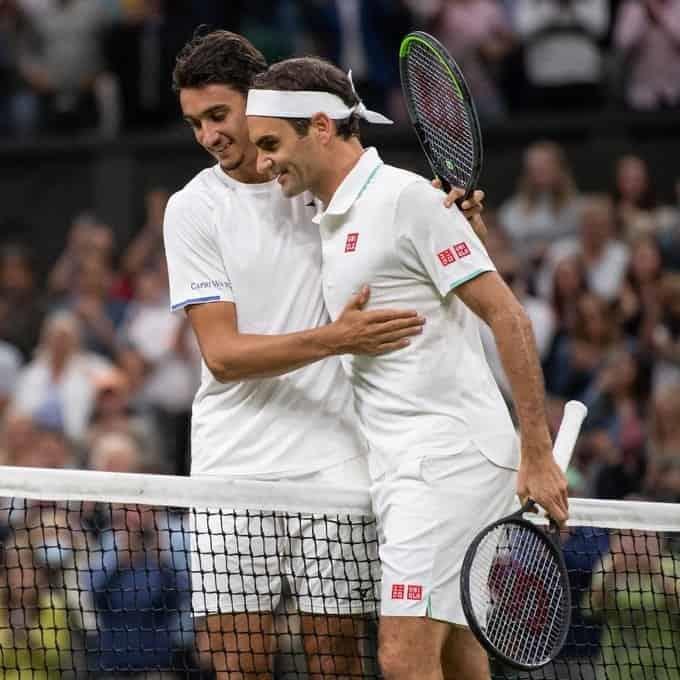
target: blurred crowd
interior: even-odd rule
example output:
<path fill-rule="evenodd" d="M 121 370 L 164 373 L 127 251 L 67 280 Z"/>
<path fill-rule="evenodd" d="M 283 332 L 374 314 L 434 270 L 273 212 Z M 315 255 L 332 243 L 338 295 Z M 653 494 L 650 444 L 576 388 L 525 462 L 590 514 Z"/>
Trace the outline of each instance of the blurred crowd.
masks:
<path fill-rule="evenodd" d="M 486 122 L 501 121 L 516 111 L 619 108 L 643 111 L 676 108 L 680 100 L 680 0 L 259 0 L 220 2 L 207 0 L 0 0 L 0 135 L 13 136 L 82 131 L 111 136 L 125 130 L 171 125 L 179 119 L 170 87 L 170 73 L 175 54 L 197 26 L 223 27 L 243 33 L 272 61 L 300 54 L 320 54 L 353 71 L 357 87 L 369 104 L 404 122 L 405 114 L 399 90 L 398 43 L 409 30 L 424 28 L 439 38 L 459 62 L 469 82 L 481 117 Z"/>

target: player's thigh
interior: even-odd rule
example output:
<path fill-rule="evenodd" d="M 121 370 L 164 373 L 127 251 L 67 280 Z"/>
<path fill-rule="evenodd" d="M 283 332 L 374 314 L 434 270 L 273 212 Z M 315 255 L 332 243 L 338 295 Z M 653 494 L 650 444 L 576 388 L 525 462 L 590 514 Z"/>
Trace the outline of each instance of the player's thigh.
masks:
<path fill-rule="evenodd" d="M 281 559 L 282 521 L 269 513 L 239 513 L 229 510 L 208 510 L 194 513 L 192 517 L 192 541 L 191 564 L 192 608 L 194 617 L 203 617 L 220 613 L 260 612 L 265 613 L 274 611 L 281 597 Z"/>
<path fill-rule="evenodd" d="M 272 613 L 242 613 L 216 614 L 195 618 L 195 644 L 202 666 L 212 668 L 215 672 L 252 673 L 265 673 L 270 670 L 272 653 L 275 648 L 275 634 Z"/>
<path fill-rule="evenodd" d="M 442 655 L 442 661 L 443 673 L 445 680 L 490 680 L 490 671 L 487 653 L 468 628 L 460 626 L 452 626 L 443 648 Z"/>
<path fill-rule="evenodd" d="M 397 678 L 425 678 L 436 676 L 441 667 L 441 657 L 444 646 L 452 626 L 448 623 L 423 617 L 401 616 L 380 616 L 378 643 L 378 658 L 381 671 L 386 679 Z"/>
<path fill-rule="evenodd" d="M 460 625 L 466 625 L 460 598 L 460 574 L 465 551 L 476 533 L 485 525 L 509 512 L 515 492 L 515 473 L 492 463 L 474 448 L 446 457 L 429 457 L 405 460 L 393 471 L 375 481 L 371 490 L 381 533 L 382 593 L 381 614 L 387 616 L 424 616 Z"/>
<path fill-rule="evenodd" d="M 377 609 L 379 592 L 380 572 L 376 526 L 372 517 L 352 516 L 316 516 L 292 517 L 288 519 L 288 533 L 290 537 L 291 563 L 294 577 L 293 590 L 300 612 L 308 614 L 321 614 L 342 617 L 360 617 L 374 614 Z M 316 485 L 331 484 L 340 479 L 349 487 L 368 488 L 367 470 L 364 458 L 351 460 L 315 474 L 312 483 Z"/>

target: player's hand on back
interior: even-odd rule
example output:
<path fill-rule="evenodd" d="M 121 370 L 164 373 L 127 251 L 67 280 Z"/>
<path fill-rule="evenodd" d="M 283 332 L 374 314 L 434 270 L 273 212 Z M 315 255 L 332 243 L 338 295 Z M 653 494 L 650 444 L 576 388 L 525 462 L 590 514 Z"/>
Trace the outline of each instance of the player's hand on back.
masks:
<path fill-rule="evenodd" d="M 336 354 L 354 354 L 377 355 L 404 348 L 410 344 L 410 338 L 421 333 L 425 320 L 414 310 L 398 310 L 384 309 L 363 311 L 370 295 L 369 286 L 364 286 L 361 291 L 352 296 L 338 318 L 328 327 L 330 339 Z"/>
<path fill-rule="evenodd" d="M 485 243 L 487 235 L 487 228 L 481 216 L 484 209 L 483 202 L 485 198 L 485 191 L 477 189 L 465 200 L 459 206 L 463 213 L 470 223 L 480 240 Z M 458 187 L 453 187 L 444 200 L 445 207 L 450 208 L 465 195 L 465 189 Z M 438 189 L 442 188 L 440 179 L 434 179 L 431 184 Z"/>
<path fill-rule="evenodd" d="M 568 518 L 568 497 L 566 477 L 556 462 L 552 454 L 549 436 L 546 443 L 547 452 L 543 456 L 538 452 L 531 452 L 527 450 L 528 446 L 537 444 L 522 444 L 522 459 L 517 480 L 517 494 L 522 504 L 530 498 L 543 508 L 547 513 L 558 525 L 563 526 Z"/>

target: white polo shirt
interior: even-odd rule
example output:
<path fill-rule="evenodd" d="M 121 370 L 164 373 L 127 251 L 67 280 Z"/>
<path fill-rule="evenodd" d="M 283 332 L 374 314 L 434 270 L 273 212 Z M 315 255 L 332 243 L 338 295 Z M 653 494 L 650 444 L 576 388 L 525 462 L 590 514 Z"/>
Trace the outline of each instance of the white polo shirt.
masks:
<path fill-rule="evenodd" d="M 480 241 L 458 208 L 448 209 L 443 206 L 443 195 L 420 176 L 384 164 L 374 149 L 368 149 L 335 193 L 325 212 L 316 217 L 322 235 L 324 296 L 332 319 L 343 310 L 344 301 L 364 284 L 370 285 L 371 293 L 368 308 L 413 308 L 427 318 L 423 333 L 404 350 L 376 357 L 347 356 L 342 359 L 354 387 L 356 405 L 370 449 L 369 464 L 374 475 L 403 455 L 452 455 L 474 444 L 494 463 L 512 468 L 518 465 L 517 437 L 503 399 L 485 358 L 479 331 L 480 320 L 451 291 L 464 282 L 495 268 Z"/>
<path fill-rule="evenodd" d="M 201 172 L 170 199 L 165 213 L 164 234 L 173 311 L 195 303 L 235 302 L 239 332 L 255 334 L 283 334 L 317 327 L 329 321 L 321 290 L 321 251 L 318 230 L 312 220 L 318 209 L 310 193 L 292 200 L 285 198 L 275 181 L 262 184 L 245 184 L 234 181 L 216 165 Z M 364 441 L 358 431 L 351 390 L 338 358 L 330 358 L 278 377 L 219 383 L 203 363 L 201 384 L 194 400 L 192 418 L 192 474 L 242 475 L 271 478 L 290 477 L 322 469 L 366 453 Z"/>

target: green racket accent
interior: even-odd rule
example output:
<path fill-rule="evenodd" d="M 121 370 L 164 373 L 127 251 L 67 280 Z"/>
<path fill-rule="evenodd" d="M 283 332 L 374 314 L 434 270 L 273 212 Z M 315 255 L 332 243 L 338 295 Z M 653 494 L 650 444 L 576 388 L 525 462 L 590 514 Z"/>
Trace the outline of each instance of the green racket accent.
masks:
<path fill-rule="evenodd" d="M 461 99 L 463 99 L 463 94 L 457 80 L 446 62 L 441 56 L 438 51 L 434 50 L 431 44 L 418 36 L 408 35 L 401 43 L 399 54 L 400 58 L 405 57 L 409 51 L 412 43 L 416 42 L 422 45 L 435 55 L 450 77 L 456 91 Z"/>

